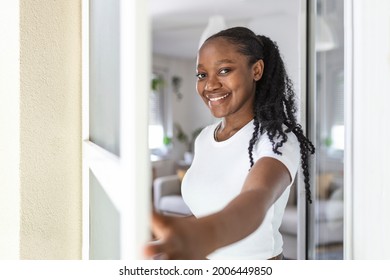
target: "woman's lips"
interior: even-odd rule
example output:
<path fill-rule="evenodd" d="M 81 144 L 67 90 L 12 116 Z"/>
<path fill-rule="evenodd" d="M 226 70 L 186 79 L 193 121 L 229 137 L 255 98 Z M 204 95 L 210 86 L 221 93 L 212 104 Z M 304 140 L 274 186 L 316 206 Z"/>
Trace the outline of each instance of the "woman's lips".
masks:
<path fill-rule="evenodd" d="M 219 101 L 223 99 L 224 99 L 230 95 L 230 93 L 227 93 L 227 94 L 220 96 L 214 97 L 206 96 L 206 97 L 210 102 L 214 102 Z"/>
<path fill-rule="evenodd" d="M 221 105 L 222 104 L 225 102 L 226 98 L 230 96 L 232 94 L 230 93 L 225 93 L 227 94 L 217 96 L 215 95 L 206 95 L 206 97 L 208 101 L 208 105 L 210 108 Z"/>

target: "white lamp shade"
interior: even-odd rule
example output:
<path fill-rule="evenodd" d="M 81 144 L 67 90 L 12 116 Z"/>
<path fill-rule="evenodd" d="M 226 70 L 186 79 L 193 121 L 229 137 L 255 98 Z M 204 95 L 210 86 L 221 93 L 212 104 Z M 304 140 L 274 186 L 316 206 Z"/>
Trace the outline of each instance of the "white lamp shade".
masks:
<path fill-rule="evenodd" d="M 316 35 L 315 33 L 316 38 L 315 43 L 316 47 L 316 51 L 327 51 L 336 48 L 336 43 L 333 35 L 331 30 L 329 26 L 325 20 L 322 16 L 318 15 L 316 19 Z"/>
<path fill-rule="evenodd" d="M 212 35 L 222 30 L 226 29 L 226 24 L 224 18 L 220 15 L 214 15 L 209 18 L 208 24 L 204 31 L 203 32 L 200 39 L 198 49 L 202 46 L 206 39 L 210 37 Z"/>

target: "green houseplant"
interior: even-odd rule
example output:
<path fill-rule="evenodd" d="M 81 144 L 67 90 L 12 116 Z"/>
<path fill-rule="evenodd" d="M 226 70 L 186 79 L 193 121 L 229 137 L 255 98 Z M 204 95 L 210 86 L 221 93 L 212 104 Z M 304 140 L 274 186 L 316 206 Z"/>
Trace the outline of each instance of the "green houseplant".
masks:
<path fill-rule="evenodd" d="M 194 130 L 191 134 L 191 136 L 189 136 L 185 133 L 180 125 L 181 124 L 176 123 L 174 124 L 175 128 L 175 136 L 178 141 L 182 143 L 186 146 L 186 151 L 191 152 L 193 152 L 194 144 L 196 138 L 199 134 L 202 131 L 203 127 L 198 128 Z"/>

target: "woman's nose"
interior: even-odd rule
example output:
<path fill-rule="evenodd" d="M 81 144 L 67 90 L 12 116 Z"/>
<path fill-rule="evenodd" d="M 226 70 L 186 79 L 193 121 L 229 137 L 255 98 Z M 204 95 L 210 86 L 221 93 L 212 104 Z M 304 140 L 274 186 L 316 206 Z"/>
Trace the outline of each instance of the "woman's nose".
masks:
<path fill-rule="evenodd" d="M 208 91 L 213 91 L 222 87 L 222 85 L 220 81 L 215 77 L 209 76 L 207 80 L 207 82 L 205 86 L 205 90 Z"/>

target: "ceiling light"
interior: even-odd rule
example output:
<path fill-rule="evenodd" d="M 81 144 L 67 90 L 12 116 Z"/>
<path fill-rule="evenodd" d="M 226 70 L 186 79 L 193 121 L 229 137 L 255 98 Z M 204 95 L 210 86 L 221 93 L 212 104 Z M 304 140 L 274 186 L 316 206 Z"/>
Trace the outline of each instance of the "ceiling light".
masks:
<path fill-rule="evenodd" d="M 200 48 L 203 44 L 205 40 L 214 34 L 222 30 L 226 29 L 226 24 L 224 19 L 223 16 L 219 15 L 214 15 L 210 17 L 208 21 L 208 24 L 202 34 L 200 39 L 198 48 Z"/>
<path fill-rule="evenodd" d="M 316 38 L 315 47 L 318 52 L 324 51 L 328 51 L 336 48 L 336 43 L 331 29 L 329 25 L 322 15 L 317 15 L 316 22 L 316 35 L 315 33 Z"/>

